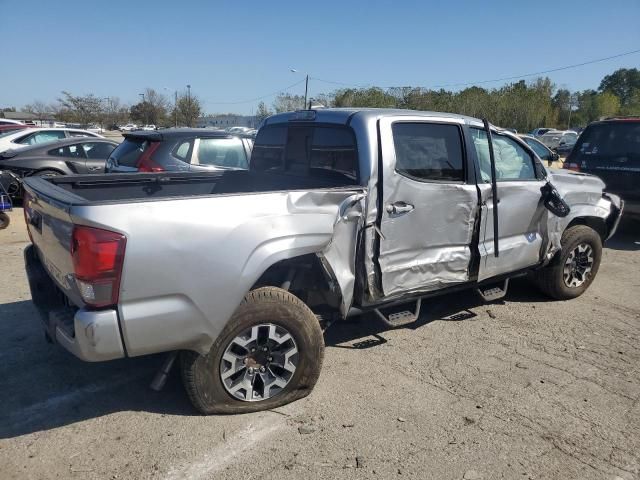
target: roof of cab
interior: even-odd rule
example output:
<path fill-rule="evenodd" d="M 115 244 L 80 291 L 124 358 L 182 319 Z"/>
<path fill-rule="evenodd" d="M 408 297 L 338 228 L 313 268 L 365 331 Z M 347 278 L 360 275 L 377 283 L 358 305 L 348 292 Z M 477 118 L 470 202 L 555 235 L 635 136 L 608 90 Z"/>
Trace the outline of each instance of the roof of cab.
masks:
<path fill-rule="evenodd" d="M 123 137 L 128 138 L 142 138 L 150 140 L 161 141 L 166 138 L 187 137 L 202 137 L 225 138 L 235 137 L 240 136 L 229 132 L 204 128 L 166 128 L 168 129 L 152 130 L 138 130 L 122 133 Z"/>
<path fill-rule="evenodd" d="M 405 109 L 373 108 L 365 108 L 349 107 L 347 108 L 326 108 L 312 109 L 316 114 L 315 120 L 321 122 L 346 124 L 356 115 L 364 120 L 371 119 L 377 119 L 388 115 L 429 117 L 448 118 L 457 120 L 467 124 L 482 125 L 482 121 L 475 118 L 458 114 L 438 112 L 409 110 Z M 264 125 L 276 123 L 282 123 L 290 121 L 294 112 L 285 112 L 268 117 L 265 121 Z"/>

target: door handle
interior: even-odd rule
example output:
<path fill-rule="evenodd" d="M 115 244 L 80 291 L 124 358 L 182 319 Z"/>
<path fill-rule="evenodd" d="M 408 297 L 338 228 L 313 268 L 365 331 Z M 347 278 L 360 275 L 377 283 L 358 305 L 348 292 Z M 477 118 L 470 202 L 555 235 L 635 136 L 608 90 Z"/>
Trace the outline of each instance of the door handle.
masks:
<path fill-rule="evenodd" d="M 413 205 L 402 202 L 395 202 L 397 203 L 387 205 L 386 208 L 387 213 L 392 214 L 398 215 L 405 214 L 411 212 L 415 208 Z"/>

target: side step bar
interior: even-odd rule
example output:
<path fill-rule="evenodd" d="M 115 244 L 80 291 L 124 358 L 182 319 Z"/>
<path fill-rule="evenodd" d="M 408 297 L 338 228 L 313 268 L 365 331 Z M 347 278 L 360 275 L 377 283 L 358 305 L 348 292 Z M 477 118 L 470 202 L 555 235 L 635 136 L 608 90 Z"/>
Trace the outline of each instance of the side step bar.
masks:
<path fill-rule="evenodd" d="M 397 327 L 407 325 L 415 322 L 419 318 L 422 299 L 418 298 L 415 303 L 415 310 L 412 312 L 408 310 L 402 310 L 404 306 L 396 307 L 400 309 L 386 315 L 379 309 L 374 309 L 374 311 L 378 317 L 386 324 L 391 327 Z"/>
<path fill-rule="evenodd" d="M 502 285 L 498 284 L 492 284 L 481 287 L 477 289 L 478 294 L 480 295 L 485 302 L 491 302 L 502 298 L 506 296 L 509 283 L 509 279 L 507 277 Z"/>

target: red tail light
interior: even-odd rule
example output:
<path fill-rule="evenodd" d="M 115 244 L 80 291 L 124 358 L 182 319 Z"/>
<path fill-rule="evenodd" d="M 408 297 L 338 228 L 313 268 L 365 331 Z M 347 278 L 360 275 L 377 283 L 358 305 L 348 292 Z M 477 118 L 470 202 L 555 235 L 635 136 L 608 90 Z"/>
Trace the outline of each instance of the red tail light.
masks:
<path fill-rule="evenodd" d="M 580 165 L 577 163 L 570 162 L 566 162 L 563 164 L 563 168 L 566 169 L 573 171 L 580 172 Z"/>
<path fill-rule="evenodd" d="M 152 156 L 159 146 L 161 142 L 152 142 L 141 155 L 137 163 L 137 167 L 139 172 L 162 172 L 166 170 L 163 167 L 153 161 Z"/>
<path fill-rule="evenodd" d="M 76 281 L 81 295 L 85 303 L 93 307 L 101 307 L 118 304 L 119 291 L 126 244 L 126 237 L 119 233 L 85 226 L 75 226 L 72 234 L 71 251 Z"/>

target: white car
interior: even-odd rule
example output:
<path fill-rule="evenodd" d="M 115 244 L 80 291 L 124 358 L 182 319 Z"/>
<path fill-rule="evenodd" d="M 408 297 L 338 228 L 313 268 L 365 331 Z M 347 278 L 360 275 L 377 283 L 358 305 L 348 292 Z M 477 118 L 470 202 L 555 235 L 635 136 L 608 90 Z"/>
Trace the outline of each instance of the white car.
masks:
<path fill-rule="evenodd" d="M 148 125 L 144 125 L 141 129 L 145 131 L 151 131 L 156 130 L 156 126 L 152 124 Z"/>
<path fill-rule="evenodd" d="M 22 125 L 26 124 L 24 122 L 8 119 L 3 118 L 1 119 L 0 120 L 0 125 Z"/>
<path fill-rule="evenodd" d="M 137 128 L 139 127 L 135 124 L 126 124 L 128 125 L 121 126 L 120 129 L 122 131 L 131 131 L 139 129 Z"/>
<path fill-rule="evenodd" d="M 73 137 L 91 137 L 104 138 L 100 135 L 86 130 L 65 128 L 28 128 L 0 137 L 0 153 L 9 150 L 16 150 L 24 148 L 31 145 L 60 140 Z"/>

